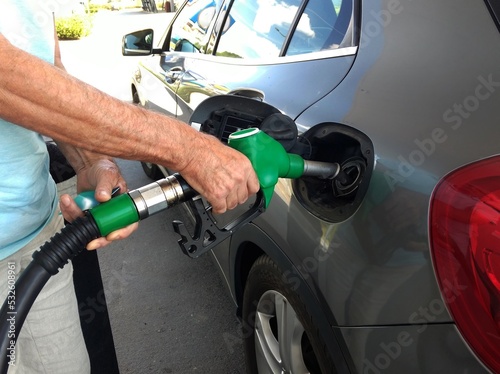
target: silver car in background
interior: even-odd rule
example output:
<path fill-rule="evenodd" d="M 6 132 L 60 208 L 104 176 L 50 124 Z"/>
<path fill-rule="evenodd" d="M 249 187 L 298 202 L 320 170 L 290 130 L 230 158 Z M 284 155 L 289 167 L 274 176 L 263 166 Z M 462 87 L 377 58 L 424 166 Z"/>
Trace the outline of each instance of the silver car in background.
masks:
<path fill-rule="evenodd" d="M 309 159 L 340 163 L 346 178 L 331 182 L 314 179 L 280 180 L 268 210 L 212 251 L 241 317 L 243 330 L 228 335 L 228 342 L 244 341 L 249 373 L 467 373 L 500 372 L 500 4 L 493 0 L 186 0 L 156 45 L 151 30 L 144 30 L 124 36 L 124 55 L 147 55 L 134 72 L 131 87 L 135 103 L 164 112 L 189 123 L 192 113 L 206 98 L 218 95 L 240 96 L 267 103 L 293 120 L 298 130 L 298 146 L 293 150 Z M 229 120 L 202 129 L 225 141 L 232 130 L 254 126 L 250 105 L 247 115 L 235 115 Z M 159 165 L 143 164 L 153 179 L 169 172 Z"/>

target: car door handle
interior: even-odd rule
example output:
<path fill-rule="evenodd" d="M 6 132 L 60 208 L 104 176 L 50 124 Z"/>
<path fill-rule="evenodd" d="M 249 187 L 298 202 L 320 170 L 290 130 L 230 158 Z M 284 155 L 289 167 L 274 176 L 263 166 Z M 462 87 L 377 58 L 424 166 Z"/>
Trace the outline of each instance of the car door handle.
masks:
<path fill-rule="evenodd" d="M 170 69 L 164 73 L 165 78 L 172 82 L 172 83 L 179 79 L 179 78 L 182 74 L 184 71 L 185 70 L 181 67 L 177 66 Z"/>

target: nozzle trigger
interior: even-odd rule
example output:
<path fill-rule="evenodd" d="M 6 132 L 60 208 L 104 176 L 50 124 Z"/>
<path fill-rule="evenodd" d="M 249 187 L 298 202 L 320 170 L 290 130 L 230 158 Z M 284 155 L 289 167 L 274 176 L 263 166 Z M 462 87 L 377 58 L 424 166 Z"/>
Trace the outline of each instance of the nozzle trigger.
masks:
<path fill-rule="evenodd" d="M 233 221 L 229 223 L 223 228 L 218 228 L 215 221 L 210 213 L 211 207 L 206 207 L 201 197 L 187 201 L 195 217 L 195 226 L 193 235 L 190 234 L 182 221 L 178 220 L 173 220 L 173 227 L 175 232 L 181 236 L 178 242 L 184 254 L 192 258 L 196 258 L 215 247 L 230 236 L 239 228 L 245 224 L 250 222 L 265 211 L 265 199 L 262 191 L 257 192 L 257 199 L 247 211 Z"/>

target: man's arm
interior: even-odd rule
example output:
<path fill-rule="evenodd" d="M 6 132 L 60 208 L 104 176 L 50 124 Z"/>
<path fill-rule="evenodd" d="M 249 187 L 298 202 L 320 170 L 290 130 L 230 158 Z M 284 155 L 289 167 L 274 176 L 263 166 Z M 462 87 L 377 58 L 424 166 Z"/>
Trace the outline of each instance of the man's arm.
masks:
<path fill-rule="evenodd" d="M 96 198 L 102 202 L 111 198 L 111 190 L 118 186 L 123 193 L 127 190 L 126 184 L 113 158 L 102 154 L 75 147 L 73 145 L 59 141 L 55 141 L 79 177 L 77 183 L 77 191 L 79 192 L 91 189 L 96 191 Z M 54 65 L 61 70 L 66 71 L 61 56 L 60 48 L 54 21 L 54 38 L 55 42 L 54 59 Z M 92 175 L 98 173 L 102 175 Z M 96 171 L 92 172 L 93 167 Z"/>
<path fill-rule="evenodd" d="M 113 158 L 108 156 L 83 149 L 75 147 L 73 145 L 59 141 L 55 141 L 73 168 L 79 176 L 77 184 L 77 191 L 79 192 L 98 187 L 96 193 L 98 200 L 102 202 L 107 200 L 111 197 L 110 193 L 113 188 L 119 187 L 122 192 L 126 191 L 126 184 L 121 175 Z M 54 39 L 55 43 L 54 58 L 54 65 L 58 68 L 66 72 L 66 70 L 62 61 L 59 43 L 55 26 L 55 19 L 54 21 Z M 92 174 L 87 171 L 95 166 L 98 173 L 100 168 L 104 170 L 101 174 L 106 173 L 101 177 L 108 177 L 98 179 L 94 176 L 87 174 Z M 101 179 L 110 179 L 110 181 L 104 185 L 98 185 Z"/>
<path fill-rule="evenodd" d="M 211 202 L 215 213 L 220 213 L 241 203 L 258 190 L 258 181 L 248 159 L 237 151 L 223 145 L 215 138 L 199 132 L 179 121 L 118 100 L 71 76 L 64 71 L 33 56 L 13 46 L 0 33 L 0 84 L 0 117 L 50 137 L 60 143 L 65 143 L 77 148 L 114 157 L 157 163 L 181 172 L 188 182 Z"/>
<path fill-rule="evenodd" d="M 78 148 L 66 143 L 58 142 L 58 146 L 74 169 L 77 175 L 77 191 L 95 190 L 95 199 L 101 202 L 105 202 L 111 198 L 111 192 L 113 188 L 118 187 L 122 193 L 127 191 L 127 186 L 115 161 L 110 157 L 93 152 Z M 113 232 L 104 237 L 98 238 L 87 244 L 87 249 L 91 250 L 103 247 L 110 243 L 111 241 L 128 237 L 131 234 L 137 229 L 138 223 L 129 226 Z M 63 194 L 60 198 L 60 207 L 65 219 L 71 222 L 83 214 L 69 194 Z M 62 62 L 56 29 L 54 26 L 55 53 L 54 56 L 54 65 L 65 72 L 66 70 Z"/>
<path fill-rule="evenodd" d="M 176 121 L 163 118 L 104 94 L 91 86 L 76 79 L 65 72 L 11 45 L 1 34 L 0 37 L 0 117 L 41 133 L 54 139 L 91 151 L 96 151 L 116 157 L 134 159 L 151 158 L 146 160 L 166 165 L 188 163 L 186 160 L 174 161 L 172 154 L 182 150 L 186 139 L 190 139 L 189 126 L 180 126 Z M 162 143 L 168 144 L 169 154 L 152 154 L 151 149 L 158 149 Z M 149 135 L 152 129 L 156 132 L 156 140 Z M 168 131 L 160 131 L 168 128 Z"/>

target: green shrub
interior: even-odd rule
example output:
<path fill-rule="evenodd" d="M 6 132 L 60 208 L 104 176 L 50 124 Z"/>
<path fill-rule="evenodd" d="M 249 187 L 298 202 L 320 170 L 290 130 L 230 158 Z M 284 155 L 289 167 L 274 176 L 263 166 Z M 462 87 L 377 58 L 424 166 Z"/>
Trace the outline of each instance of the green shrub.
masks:
<path fill-rule="evenodd" d="M 87 15 L 73 15 L 73 16 L 61 18 L 56 19 L 56 30 L 59 40 L 75 40 L 89 35 L 91 31 L 93 26 L 91 17 Z"/>

